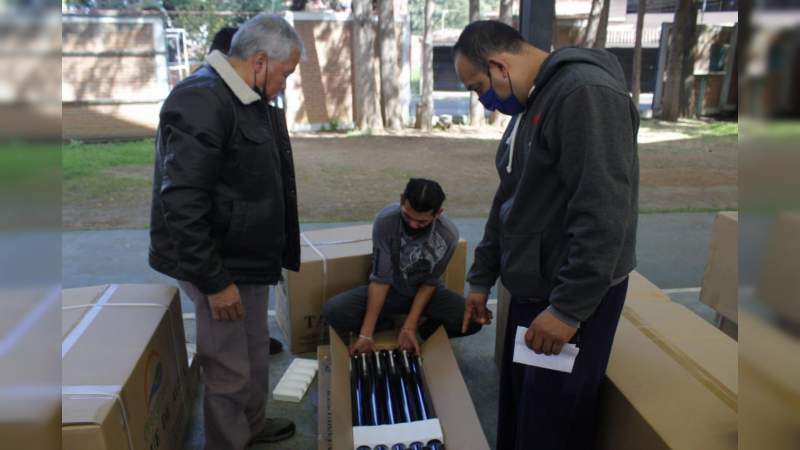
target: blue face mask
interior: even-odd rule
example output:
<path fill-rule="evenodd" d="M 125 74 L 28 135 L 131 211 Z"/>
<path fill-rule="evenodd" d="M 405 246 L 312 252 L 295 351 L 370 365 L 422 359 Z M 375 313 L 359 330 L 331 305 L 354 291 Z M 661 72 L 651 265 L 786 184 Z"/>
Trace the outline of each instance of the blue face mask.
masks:
<path fill-rule="evenodd" d="M 490 88 L 483 94 L 479 96 L 479 100 L 486 109 L 490 111 L 498 111 L 501 113 L 512 116 L 525 110 L 525 106 L 521 103 L 519 101 L 513 93 L 513 89 L 511 85 L 510 76 L 508 80 L 511 94 L 507 98 L 501 99 L 496 93 L 493 88 L 491 73 L 487 72 L 490 80 Z"/>

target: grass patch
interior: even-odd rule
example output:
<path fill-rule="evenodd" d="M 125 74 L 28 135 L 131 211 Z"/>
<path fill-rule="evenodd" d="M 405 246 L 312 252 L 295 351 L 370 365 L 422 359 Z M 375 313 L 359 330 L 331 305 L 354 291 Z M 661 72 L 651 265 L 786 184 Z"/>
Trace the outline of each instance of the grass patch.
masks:
<path fill-rule="evenodd" d="M 67 144 L 63 147 L 62 158 L 64 181 L 68 180 L 95 175 L 107 169 L 120 166 L 152 166 L 154 159 L 154 139 L 145 140 L 94 144 L 74 143 Z"/>
<path fill-rule="evenodd" d="M 738 122 L 714 122 L 701 127 L 697 130 L 697 134 L 701 136 L 721 136 L 738 135 L 739 129 Z"/>

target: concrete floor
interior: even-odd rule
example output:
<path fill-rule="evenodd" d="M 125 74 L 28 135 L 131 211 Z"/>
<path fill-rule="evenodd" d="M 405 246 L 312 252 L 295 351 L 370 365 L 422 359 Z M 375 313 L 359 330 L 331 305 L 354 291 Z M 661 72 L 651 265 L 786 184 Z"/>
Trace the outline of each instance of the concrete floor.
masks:
<path fill-rule="evenodd" d="M 670 294 L 675 301 L 685 305 L 710 321 L 714 319 L 713 311 L 699 303 L 696 287 L 700 286 L 707 255 L 714 214 L 701 213 L 697 214 L 649 214 L 640 216 L 637 253 L 639 271 L 663 289 L 677 289 Z M 63 287 L 71 287 L 110 283 L 147 283 L 160 282 L 174 284 L 171 280 L 149 269 L 147 265 L 148 230 L 113 230 L 104 231 L 66 232 L 62 234 Z M 491 324 L 475 336 L 452 340 L 453 349 L 475 405 L 485 434 L 491 445 L 495 441 L 497 384 L 498 375 L 493 362 L 495 327 Z M 298 427 L 296 437 L 282 443 L 256 447 L 254 449 L 303 450 L 316 448 L 317 412 L 317 394 L 315 382 L 301 403 L 296 404 L 270 400 L 268 412 L 270 416 L 280 416 L 292 418 Z M 472 251 L 482 235 L 485 219 L 454 219 L 462 235 L 469 243 L 468 267 L 472 259 Z M 203 441 L 202 416 L 199 399 L 186 440 L 186 449 L 201 450 Z M 290 356 L 285 352 L 271 358 L 270 383 L 274 386 L 294 356 L 316 357 L 312 354 Z M 187 341 L 194 342 L 194 324 L 192 320 L 186 320 Z M 346 225 L 338 224 L 303 224 L 303 230 Z M 275 338 L 284 339 L 271 316 L 268 323 Z M 193 312 L 193 305 L 184 299 L 182 304 L 184 312 Z"/>

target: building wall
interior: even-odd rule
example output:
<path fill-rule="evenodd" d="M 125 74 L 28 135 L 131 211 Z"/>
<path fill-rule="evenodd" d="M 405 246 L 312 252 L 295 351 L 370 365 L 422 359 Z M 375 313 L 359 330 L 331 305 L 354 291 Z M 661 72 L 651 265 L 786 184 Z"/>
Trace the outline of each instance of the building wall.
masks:
<path fill-rule="evenodd" d="M 352 23 L 349 13 L 286 13 L 286 18 L 293 24 L 303 40 L 306 50 L 306 59 L 299 64 L 297 69 L 287 82 L 286 99 L 287 120 L 291 129 L 298 131 L 313 130 L 335 126 L 350 129 L 353 125 Z M 396 27 L 399 80 L 401 89 L 401 103 L 406 116 L 410 99 L 410 34 L 407 16 L 396 16 Z M 380 92 L 380 78 L 378 58 L 378 43 L 376 35 L 374 74 L 376 86 Z"/>
<path fill-rule="evenodd" d="M 153 137 L 157 128 L 159 108 L 169 92 L 164 25 L 160 16 L 127 17 L 113 16 L 95 17 L 66 15 L 63 21 L 62 96 L 63 139 L 101 140 L 106 139 Z M 349 13 L 286 13 L 286 18 L 294 25 L 304 42 L 307 55 L 287 82 L 285 102 L 290 130 L 313 130 L 334 125 L 345 128 L 353 126 L 352 25 Z M 406 14 L 396 17 L 398 71 L 404 115 L 407 120 L 410 97 L 410 23 Z M 380 86 L 377 44 L 376 39 L 375 86 Z"/>
<path fill-rule="evenodd" d="M 62 83 L 63 139 L 100 140 L 114 138 L 131 138 L 152 137 L 158 124 L 158 113 L 161 103 L 168 93 L 165 52 L 162 19 L 158 17 L 109 17 L 65 16 L 63 20 L 62 37 Z"/>

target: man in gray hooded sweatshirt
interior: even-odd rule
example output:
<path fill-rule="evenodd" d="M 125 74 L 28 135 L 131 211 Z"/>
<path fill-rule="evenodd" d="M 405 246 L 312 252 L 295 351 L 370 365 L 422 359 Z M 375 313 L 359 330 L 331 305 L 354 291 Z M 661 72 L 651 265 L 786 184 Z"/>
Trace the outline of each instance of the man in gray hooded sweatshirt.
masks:
<path fill-rule="evenodd" d="M 484 324 L 491 320 L 486 308 L 488 292 L 499 276 L 511 294 L 500 383 L 497 449 L 506 450 L 592 449 L 597 400 L 627 290 L 628 274 L 634 269 L 639 175 L 636 140 L 639 124 L 638 112 L 629 95 L 621 68 L 616 58 L 605 50 L 568 48 L 549 53 L 527 44 L 516 29 L 496 21 L 477 21 L 464 28 L 454 48 L 456 72 L 468 90 L 478 93 L 485 108 L 513 116 L 497 150 L 496 164 L 500 180 L 481 243 L 476 247 L 474 262 L 468 276 L 471 291 L 467 299 L 463 327 L 473 321 Z M 558 354 L 567 342 L 576 343 L 580 349 L 571 374 L 512 363 L 515 332 L 518 326 L 526 327 L 525 343 L 537 353 Z"/>

